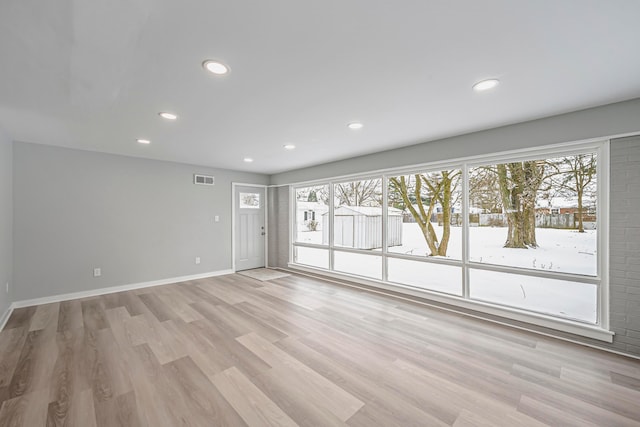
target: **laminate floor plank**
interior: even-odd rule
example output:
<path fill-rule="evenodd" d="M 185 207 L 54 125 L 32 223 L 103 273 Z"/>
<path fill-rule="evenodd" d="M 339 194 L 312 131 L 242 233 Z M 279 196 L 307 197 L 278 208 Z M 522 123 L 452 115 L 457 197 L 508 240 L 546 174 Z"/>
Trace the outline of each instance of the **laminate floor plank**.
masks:
<path fill-rule="evenodd" d="M 181 358 L 187 355 L 186 349 L 181 346 L 178 337 L 172 336 L 165 328 L 162 323 L 157 320 L 153 315 L 143 315 L 135 317 L 141 317 L 139 325 L 143 328 L 139 333 L 146 338 L 146 342 L 159 360 L 161 365 Z"/>
<path fill-rule="evenodd" d="M 125 426 L 130 427 L 146 427 L 147 423 L 141 419 L 138 410 L 134 391 L 131 391 L 126 393 L 104 401 L 96 402 L 95 407 L 96 423 L 98 427 Z"/>
<path fill-rule="evenodd" d="M 104 301 L 98 297 L 82 300 L 81 299 L 81 304 L 84 326 L 88 330 L 96 330 L 105 329 L 109 327 L 108 323 L 105 316 L 104 307 Z"/>
<path fill-rule="evenodd" d="M 250 377 L 254 377 L 271 369 L 270 365 L 234 339 L 229 339 L 221 332 L 216 332 L 216 326 L 207 320 L 191 322 L 188 326 L 212 345 L 215 351 L 210 357 L 215 360 L 215 364 L 224 368 L 222 370 L 235 366 L 246 375 Z"/>
<path fill-rule="evenodd" d="M 147 344 L 132 347 L 133 354 L 132 361 L 132 379 L 142 412 L 149 425 L 155 427 L 168 427 L 197 424 L 190 416 L 190 412 L 184 400 L 184 396 L 177 386 L 170 381 L 166 376 L 161 365 Z"/>
<path fill-rule="evenodd" d="M 281 370 L 270 370 L 252 378 L 251 381 L 255 385 L 300 426 L 305 427 L 327 426 L 344 427 L 349 426 L 335 414 L 329 410 L 323 405 L 317 405 L 315 401 L 310 400 L 305 390 L 305 386 L 298 379 L 293 376 L 288 375 Z"/>
<path fill-rule="evenodd" d="M 308 335 L 310 331 L 296 324 L 286 320 L 278 316 L 267 311 L 262 307 L 257 306 L 252 302 L 242 302 L 234 305 L 236 309 L 245 313 L 250 316 L 252 316 L 257 319 L 279 331 L 280 331 L 288 336 L 293 336 L 300 337 Z"/>
<path fill-rule="evenodd" d="M 97 427 L 96 422 L 96 417 L 94 405 L 93 393 L 91 389 L 86 389 L 81 391 L 76 391 L 73 397 L 73 404 L 72 404 L 69 416 L 69 422 L 64 426 L 91 427 Z"/>
<path fill-rule="evenodd" d="M 297 386 L 300 386 L 299 393 L 305 394 L 313 402 L 329 412 L 336 415 L 341 421 L 345 421 L 361 408 L 364 403 L 318 373 L 311 368 L 297 360 L 255 333 L 251 333 L 236 339 L 242 344 L 267 363 L 283 377 L 287 378 L 292 384 L 300 382 Z"/>
<path fill-rule="evenodd" d="M 0 336 L 0 426 L 24 427 L 51 426 L 107 427 L 112 426 L 172 427 L 181 426 L 336 426 L 363 427 L 452 426 L 459 427 L 510 426 L 567 426 L 640 427 L 640 361 L 449 312 L 406 298 L 294 274 L 265 282 L 232 274 L 14 310 Z"/>
<path fill-rule="evenodd" d="M 27 394 L 48 389 L 55 361 L 55 357 L 50 357 L 56 354 L 55 327 L 53 334 L 50 330 L 40 330 L 28 332 L 9 386 L 8 395 L 9 398 L 19 397 Z"/>
<path fill-rule="evenodd" d="M 37 307 L 32 319 L 29 330 L 31 331 L 44 329 L 53 324 L 55 324 L 57 328 L 59 309 L 59 303 L 53 303 L 37 306 Z"/>
<path fill-rule="evenodd" d="M 634 377 L 625 375 L 615 372 L 610 372 L 610 376 L 611 380 L 614 384 L 617 384 L 640 392 L 640 377 Z"/>
<path fill-rule="evenodd" d="M 75 330 L 83 327 L 84 323 L 81 302 L 78 300 L 71 300 L 69 301 L 62 301 L 59 305 L 57 332 L 63 332 L 69 330 Z"/>
<path fill-rule="evenodd" d="M 185 402 L 189 409 L 195 416 L 205 420 L 208 425 L 223 426 L 247 426 L 245 422 L 231 406 L 206 376 L 189 357 L 184 357 L 163 366 L 163 370 L 166 375 L 171 381 L 178 386 L 181 392 L 185 397 Z"/>
<path fill-rule="evenodd" d="M 162 295 L 158 295 L 158 298 L 164 303 L 171 306 L 174 313 L 181 319 L 186 322 L 192 322 L 190 321 L 200 320 L 204 318 L 204 316 L 195 310 L 189 305 L 191 302 L 181 300 L 176 298 L 176 296 L 172 294 L 166 294 Z"/>
<path fill-rule="evenodd" d="M 157 295 L 151 293 L 139 294 L 138 297 L 147 307 L 156 318 L 160 322 L 177 318 L 176 314 L 169 305 L 162 301 Z"/>
<path fill-rule="evenodd" d="M 185 293 L 189 297 L 195 302 L 204 301 L 210 304 L 217 305 L 223 304 L 226 302 L 218 296 L 215 292 L 207 292 L 200 282 L 196 282 L 191 284 L 186 285 L 184 290 L 181 289 L 181 292 Z"/>
<path fill-rule="evenodd" d="M 232 367 L 214 376 L 212 381 L 216 387 L 230 404 L 249 426 L 290 427 L 298 426 L 297 424 L 235 367 Z"/>
<path fill-rule="evenodd" d="M 197 288 L 203 292 L 205 292 L 209 295 L 218 299 L 225 303 L 232 305 L 247 301 L 247 296 L 245 292 L 234 288 L 232 284 L 219 283 L 215 282 L 209 282 L 196 285 Z"/>
<path fill-rule="evenodd" d="M 66 330 L 62 332 L 57 332 L 56 339 L 58 351 L 51 379 L 49 390 L 49 401 L 47 421 L 48 425 L 63 425 L 67 424 L 70 418 L 71 408 L 74 404 L 74 394 L 81 391 L 84 385 L 78 377 L 78 372 L 76 368 L 78 356 L 77 351 L 83 336 L 81 328 L 74 330 Z"/>
<path fill-rule="evenodd" d="M 4 330 L 10 329 L 18 327 L 22 327 L 26 326 L 28 330 L 32 318 L 36 312 L 37 306 L 32 306 L 30 307 L 26 307 L 14 309 L 11 314 L 4 328 Z"/>
<path fill-rule="evenodd" d="M 313 366 L 316 371 L 365 403 L 363 407 L 346 422 L 350 425 L 378 425 L 402 427 L 407 426 L 439 425 L 444 423 L 435 417 L 410 403 L 392 390 L 380 375 L 361 369 L 363 363 L 342 365 L 332 358 L 318 352 L 295 339 L 289 338 L 277 342 L 275 345 L 285 350 L 294 357 L 309 366 Z"/>
<path fill-rule="evenodd" d="M 5 389 L 8 394 L 8 387 L 11 381 L 27 336 L 29 325 L 23 325 L 25 326 L 6 329 L 0 333 L 0 389 Z"/>
<path fill-rule="evenodd" d="M 37 390 L 5 401 L 0 409 L 0 426 L 7 427 L 27 427 L 46 426 L 48 404 L 47 403 L 47 390 Z"/>

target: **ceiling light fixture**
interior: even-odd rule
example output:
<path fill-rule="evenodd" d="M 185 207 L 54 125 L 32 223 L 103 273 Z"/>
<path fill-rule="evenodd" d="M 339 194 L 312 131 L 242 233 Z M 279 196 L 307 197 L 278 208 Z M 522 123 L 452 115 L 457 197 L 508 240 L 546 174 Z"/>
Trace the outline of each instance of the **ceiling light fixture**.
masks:
<path fill-rule="evenodd" d="M 159 112 L 158 115 L 163 118 L 169 120 L 175 120 L 179 117 L 177 115 L 169 112 Z"/>
<path fill-rule="evenodd" d="M 348 124 L 348 128 L 354 130 L 361 129 L 363 126 L 363 124 L 359 122 L 353 122 Z"/>
<path fill-rule="evenodd" d="M 141 144 L 150 144 L 151 142 L 150 140 L 146 139 L 138 139 L 135 141 Z"/>
<path fill-rule="evenodd" d="M 208 71 L 216 75 L 224 75 L 228 74 L 230 70 L 229 67 L 221 62 L 214 60 L 207 60 L 203 62 L 203 67 Z"/>
<path fill-rule="evenodd" d="M 282 147 L 287 150 L 292 150 L 296 148 L 297 147 L 293 144 L 286 144 Z"/>
<path fill-rule="evenodd" d="M 247 163 L 249 163 L 253 162 L 253 159 L 251 158 L 247 158 L 249 157 L 243 159 L 243 161 Z"/>
<path fill-rule="evenodd" d="M 488 79 L 486 80 L 480 81 L 473 85 L 473 90 L 477 92 L 485 91 L 491 89 L 495 87 L 499 84 L 499 80 L 495 79 Z"/>

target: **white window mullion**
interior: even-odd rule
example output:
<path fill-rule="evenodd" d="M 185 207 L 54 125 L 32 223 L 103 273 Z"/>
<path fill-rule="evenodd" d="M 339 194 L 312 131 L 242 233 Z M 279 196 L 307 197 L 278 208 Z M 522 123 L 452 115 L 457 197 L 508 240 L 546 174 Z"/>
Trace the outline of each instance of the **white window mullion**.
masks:
<path fill-rule="evenodd" d="M 387 230 L 388 226 L 388 192 L 387 177 L 383 175 L 382 178 L 382 224 L 381 228 L 382 236 L 382 280 L 386 282 L 388 277 L 387 272 L 387 260 L 386 256 L 388 249 L 388 234 Z"/>
<path fill-rule="evenodd" d="M 335 183 L 331 182 L 328 184 L 329 188 L 328 213 L 329 211 L 328 220 L 328 233 L 329 255 L 329 270 L 334 271 L 334 250 L 333 252 L 334 244 L 334 184 Z"/>
<path fill-rule="evenodd" d="M 464 164 L 461 168 L 462 172 L 462 213 L 463 217 L 462 224 L 462 260 L 463 264 L 462 273 L 462 294 L 464 299 L 469 299 L 470 295 L 469 273 L 469 269 L 468 265 L 469 261 L 469 200 L 468 165 Z"/>

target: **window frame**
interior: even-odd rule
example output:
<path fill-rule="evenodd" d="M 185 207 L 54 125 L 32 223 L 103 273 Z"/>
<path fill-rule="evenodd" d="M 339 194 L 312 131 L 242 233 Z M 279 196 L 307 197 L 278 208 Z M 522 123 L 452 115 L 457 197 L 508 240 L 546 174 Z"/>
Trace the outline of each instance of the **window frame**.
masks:
<path fill-rule="evenodd" d="M 290 267 L 318 272 L 331 277 L 342 278 L 389 290 L 401 292 L 481 312 L 588 337 L 612 343 L 613 334 L 609 329 L 609 283 L 608 271 L 609 243 L 609 185 L 610 139 L 599 139 L 586 141 L 558 144 L 427 163 L 298 183 L 290 185 L 290 228 L 295 234 L 296 214 L 296 189 L 328 184 L 329 190 L 328 246 L 295 242 L 295 238 L 290 241 L 289 249 L 290 253 L 289 262 Z M 596 227 L 597 231 L 597 274 L 593 276 L 474 262 L 469 260 L 469 171 L 473 167 L 519 161 L 546 159 L 594 152 L 598 157 L 596 173 L 597 177 Z M 388 189 L 390 177 L 453 169 L 461 170 L 460 182 L 462 218 L 462 251 L 460 260 L 388 252 Z M 497 303 L 470 299 L 470 269 L 492 271 L 537 277 L 565 280 L 597 286 L 597 310 L 595 323 L 571 319 L 555 315 L 531 311 Z M 334 245 L 334 186 L 337 184 L 368 179 L 382 179 L 382 248 L 378 251 L 349 248 Z M 413 261 L 457 266 L 462 268 L 462 297 L 446 293 L 388 281 L 388 261 L 391 257 Z M 334 250 L 382 256 L 382 273 L 381 280 L 334 271 Z M 329 270 L 294 263 L 293 252 L 295 246 L 329 249 Z"/>

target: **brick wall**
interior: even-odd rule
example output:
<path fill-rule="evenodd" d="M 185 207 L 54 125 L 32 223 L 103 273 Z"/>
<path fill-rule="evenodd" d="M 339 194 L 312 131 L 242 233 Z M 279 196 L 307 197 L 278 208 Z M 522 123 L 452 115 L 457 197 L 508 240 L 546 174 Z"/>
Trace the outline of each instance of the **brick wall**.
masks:
<path fill-rule="evenodd" d="M 610 242 L 610 301 L 611 329 L 616 333 L 612 347 L 620 351 L 640 356 L 640 136 L 611 140 Z"/>

